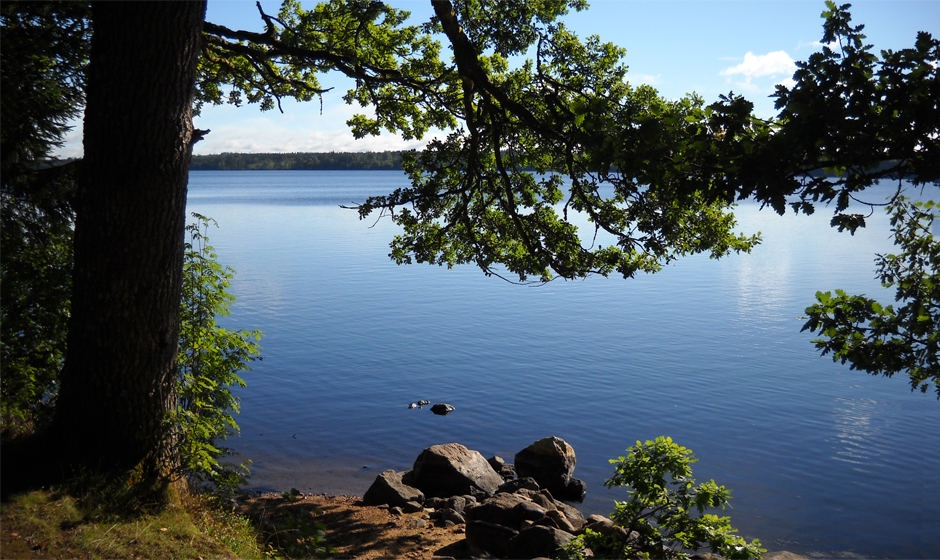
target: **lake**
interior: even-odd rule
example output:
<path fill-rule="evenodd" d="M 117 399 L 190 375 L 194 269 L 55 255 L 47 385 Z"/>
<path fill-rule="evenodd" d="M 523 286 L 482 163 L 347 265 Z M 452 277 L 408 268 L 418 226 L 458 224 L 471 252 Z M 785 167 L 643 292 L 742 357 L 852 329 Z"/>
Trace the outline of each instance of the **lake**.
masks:
<path fill-rule="evenodd" d="M 263 361 L 255 363 L 242 391 L 241 437 L 228 443 L 253 462 L 249 489 L 362 495 L 382 469 L 407 470 L 424 447 L 453 441 L 512 462 L 514 454 L 542 436 L 559 435 L 576 449 L 576 476 L 589 484 L 583 512 L 608 514 L 626 491 L 602 487 L 611 470 L 608 462 L 637 441 L 667 435 L 696 453 L 695 478 L 723 484 L 732 490 L 731 523 L 748 539 L 759 538 L 766 548 L 819 556 L 940 558 L 940 406 L 934 394 L 911 393 L 906 375 L 890 379 L 859 373 L 818 354 L 799 320 L 817 290 L 843 289 L 891 301 L 893 295 L 874 279 L 874 255 L 892 250 L 887 217 L 878 210 L 854 237 L 828 227 L 831 210 L 822 208 L 813 216 L 778 215 L 748 203 L 735 209 L 741 232 L 762 232 L 764 241 L 751 255 L 733 255 L 716 262 L 700 256 L 683 259 L 654 275 L 551 282 L 538 287 L 513 285 L 468 266 L 450 269 L 426 265 L 396 266 L 387 256 L 396 227 L 387 220 L 359 220 L 356 212 L 338 207 L 408 185 L 404 173 L 387 171 L 195 171 L 190 174 L 188 209 L 215 218 L 221 227 L 208 233 L 221 262 L 238 271 L 230 290 L 239 298 L 223 326 L 263 330 Z M 452 404 L 457 410 L 444 418 L 406 405 L 421 399 Z"/>

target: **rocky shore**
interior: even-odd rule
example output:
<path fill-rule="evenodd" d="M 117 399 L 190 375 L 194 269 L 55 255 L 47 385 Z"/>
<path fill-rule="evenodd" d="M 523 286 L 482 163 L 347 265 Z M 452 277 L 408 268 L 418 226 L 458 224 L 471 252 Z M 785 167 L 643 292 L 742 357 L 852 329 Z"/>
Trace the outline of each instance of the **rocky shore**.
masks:
<path fill-rule="evenodd" d="M 515 455 L 513 464 L 499 457 L 485 458 L 478 452 L 457 443 L 435 445 L 424 450 L 417 458 L 411 470 L 402 472 L 387 470 L 378 475 L 362 499 L 362 505 L 385 509 L 393 516 L 407 517 L 414 529 L 445 528 L 466 537 L 434 552 L 438 558 L 530 558 L 557 557 L 560 548 L 588 529 L 619 538 L 630 538 L 626 531 L 600 515 L 583 516 L 571 502 L 583 502 L 587 489 L 585 483 L 573 476 L 576 464 L 575 450 L 562 439 L 553 436 L 538 440 Z M 776 552 L 764 556 L 776 560 L 796 560 L 804 557 L 787 552 Z M 702 554 L 699 558 L 718 559 L 718 555 Z"/>
<path fill-rule="evenodd" d="M 480 453 L 457 443 L 432 446 L 421 452 L 410 471 L 387 470 L 378 475 L 362 497 L 304 494 L 292 488 L 290 492 L 246 495 L 233 499 L 234 510 L 249 516 L 275 534 L 300 544 L 304 522 L 325 536 L 332 549 L 331 557 L 369 560 L 392 557 L 418 560 L 537 558 L 558 557 L 559 549 L 587 529 L 625 540 L 632 537 L 601 514 L 585 517 L 572 503 L 582 502 L 587 491 L 585 483 L 573 476 L 577 460 L 573 448 L 559 437 L 548 437 L 537 441 L 515 455 L 513 464 L 499 457 L 484 458 Z M 764 553 L 764 560 L 808 560 L 805 556 L 783 551 Z M 698 559 L 724 560 L 717 554 L 702 553 L 691 556 Z"/>

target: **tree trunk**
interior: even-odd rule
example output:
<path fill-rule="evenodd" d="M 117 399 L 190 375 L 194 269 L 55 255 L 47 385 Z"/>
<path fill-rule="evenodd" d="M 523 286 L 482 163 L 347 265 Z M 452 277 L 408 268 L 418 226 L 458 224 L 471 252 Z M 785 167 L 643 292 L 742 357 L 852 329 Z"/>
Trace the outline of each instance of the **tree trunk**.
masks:
<path fill-rule="evenodd" d="M 167 416 L 176 406 L 175 375 L 177 352 L 186 195 L 193 138 L 191 111 L 205 6 L 204 2 L 102 2 L 92 5 L 93 34 L 84 123 L 84 164 L 80 178 L 76 225 L 73 294 L 67 343 L 68 348 L 52 430 L 72 463 L 95 470 L 135 469 L 151 482 L 165 480 L 174 462 L 173 430 L 168 427 Z"/>

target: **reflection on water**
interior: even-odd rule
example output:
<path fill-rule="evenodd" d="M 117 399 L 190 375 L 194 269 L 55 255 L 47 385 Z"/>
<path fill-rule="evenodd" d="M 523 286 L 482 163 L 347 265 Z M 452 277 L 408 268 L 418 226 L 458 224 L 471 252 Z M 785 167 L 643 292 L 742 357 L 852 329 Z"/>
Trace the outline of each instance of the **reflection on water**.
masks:
<path fill-rule="evenodd" d="M 624 492 L 603 489 L 612 458 L 637 441 L 668 435 L 697 453 L 696 477 L 729 486 L 734 494 L 732 522 L 746 538 L 760 538 L 770 550 L 891 557 L 940 557 L 934 522 L 940 517 L 940 485 L 935 484 L 935 467 L 940 461 L 940 407 L 930 395 L 910 394 L 904 378 L 874 378 L 817 356 L 799 319 L 819 288 L 891 298 L 874 278 L 873 254 L 891 249 L 886 218 L 872 215 L 869 228 L 853 236 L 833 232 L 823 209 L 816 216 L 782 217 L 746 204 L 736 209 L 741 232 L 763 232 L 764 243 L 750 255 L 731 256 L 716 262 L 700 257 L 686 258 L 653 276 L 551 283 L 537 288 L 515 286 L 484 276 L 473 267 L 396 266 L 386 257 L 394 225 L 359 221 L 355 213 L 337 206 L 405 185 L 405 176 L 391 172 L 193 172 L 189 208 L 217 219 L 222 228 L 209 234 L 222 262 L 238 270 L 232 289 L 239 299 L 225 326 L 263 329 L 264 358 L 247 377 L 237 445 L 253 462 L 253 487 L 361 494 L 383 468 L 408 469 L 423 447 L 453 441 L 508 459 L 535 439 L 556 434 L 573 445 L 578 455 L 577 475 L 589 484 L 586 513 L 608 513 Z M 447 418 L 405 408 L 408 403 L 425 398 L 458 407 Z"/>
<path fill-rule="evenodd" d="M 862 472 L 869 470 L 874 470 L 878 467 L 877 460 L 883 453 L 878 438 L 881 426 L 877 416 L 877 408 L 881 404 L 871 398 L 855 399 L 839 398 L 837 406 L 833 411 L 836 421 L 837 438 L 841 447 L 837 452 L 836 459 L 857 465 L 856 469 Z"/>

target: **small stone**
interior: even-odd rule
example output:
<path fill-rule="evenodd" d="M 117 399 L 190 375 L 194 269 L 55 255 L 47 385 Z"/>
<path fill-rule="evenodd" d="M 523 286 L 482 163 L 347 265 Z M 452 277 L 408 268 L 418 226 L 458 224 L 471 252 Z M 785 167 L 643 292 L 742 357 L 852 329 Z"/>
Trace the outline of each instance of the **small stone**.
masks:
<path fill-rule="evenodd" d="M 455 524 L 462 524 L 466 522 L 465 517 L 458 512 L 449 508 L 445 508 L 439 511 L 439 516 L 441 519 L 450 521 Z"/>
<path fill-rule="evenodd" d="M 389 508 L 389 512 L 390 514 L 400 516 L 404 514 L 403 510 L 400 506 L 397 506 Z"/>
<path fill-rule="evenodd" d="M 536 491 L 540 489 L 538 484 L 533 477 L 526 477 L 522 478 L 511 480 L 501 485 L 497 488 L 497 493 L 516 493 L 519 489 L 524 489 Z"/>
<path fill-rule="evenodd" d="M 418 517 L 411 517 L 406 524 L 407 527 L 415 529 L 423 529 L 427 527 L 429 523 L 425 519 Z"/>
<path fill-rule="evenodd" d="M 460 496 L 452 497 L 446 501 L 446 506 L 455 511 L 462 514 L 466 508 L 467 502 L 466 498 Z"/>
<path fill-rule="evenodd" d="M 446 498 L 434 497 L 430 497 L 425 500 L 425 505 L 430 508 L 439 509 L 443 507 L 448 507 L 448 501 Z"/>
<path fill-rule="evenodd" d="M 409 501 L 404 504 L 401 508 L 404 513 L 412 513 L 423 512 L 424 510 L 423 506 L 419 503 L 415 501 Z"/>

